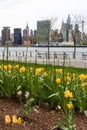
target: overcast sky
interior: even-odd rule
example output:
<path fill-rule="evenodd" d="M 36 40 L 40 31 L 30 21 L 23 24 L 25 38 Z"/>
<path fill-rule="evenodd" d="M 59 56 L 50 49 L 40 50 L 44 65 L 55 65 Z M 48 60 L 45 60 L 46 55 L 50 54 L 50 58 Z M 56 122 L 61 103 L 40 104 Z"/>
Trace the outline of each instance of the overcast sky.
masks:
<path fill-rule="evenodd" d="M 57 27 L 58 27 L 60 23 L 61 23 L 63 19 L 66 20 L 69 13 L 70 15 L 74 14 L 78 14 L 82 15 L 87 16 L 87 0 L 0 0 L 0 30 L 1 30 L 3 26 L 10 26 L 12 31 L 14 27 L 15 28 L 19 27 L 23 29 L 26 27 L 27 22 L 28 22 L 29 28 L 34 30 L 35 28 L 36 30 L 36 25 L 38 20 L 42 20 L 46 18 L 46 19 L 49 18 L 49 19 L 53 17 L 53 18 L 57 17 L 58 18 Z"/>

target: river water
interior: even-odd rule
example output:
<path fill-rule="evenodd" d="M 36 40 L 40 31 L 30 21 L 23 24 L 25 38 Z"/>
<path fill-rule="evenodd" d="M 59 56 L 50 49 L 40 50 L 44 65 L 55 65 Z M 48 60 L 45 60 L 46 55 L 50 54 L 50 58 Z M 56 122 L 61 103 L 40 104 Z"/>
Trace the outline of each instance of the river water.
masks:
<path fill-rule="evenodd" d="M 24 57 L 27 53 L 28 56 L 30 56 L 34 57 L 36 54 L 36 52 L 41 53 L 47 53 L 48 51 L 48 47 L 8 47 L 8 51 L 10 54 L 11 55 L 15 55 L 13 56 L 20 54 L 22 56 L 23 55 Z M 72 60 L 74 51 L 75 48 L 73 47 L 62 47 L 58 46 L 60 47 L 49 47 L 49 51 L 52 56 L 55 52 L 58 56 L 58 54 L 63 54 L 64 52 L 69 55 L 69 56 Z M 82 59 L 82 56 L 84 52 L 86 55 L 87 51 L 87 47 L 76 47 L 76 59 Z M 6 54 L 7 52 L 7 47 L 0 47 L 0 55 L 2 55 L 2 53 Z"/>

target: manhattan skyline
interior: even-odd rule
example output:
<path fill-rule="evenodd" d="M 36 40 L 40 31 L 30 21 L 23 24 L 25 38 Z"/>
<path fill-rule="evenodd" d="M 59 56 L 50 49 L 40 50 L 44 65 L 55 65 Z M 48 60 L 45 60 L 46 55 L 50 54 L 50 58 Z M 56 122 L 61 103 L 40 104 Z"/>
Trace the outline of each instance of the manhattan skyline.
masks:
<path fill-rule="evenodd" d="M 0 33 L 1 33 L 2 28 L 5 26 L 9 26 L 11 30 L 11 32 L 13 32 L 13 28 L 20 28 L 24 29 L 26 26 L 26 25 L 28 21 L 29 28 L 35 30 L 37 27 L 37 21 L 39 20 L 55 18 L 56 17 L 57 19 L 56 28 L 60 28 L 59 27 L 62 22 L 62 20 L 66 21 L 68 14 L 73 15 L 71 14 L 75 15 L 75 14 L 79 15 L 79 14 L 86 17 L 87 15 L 87 9 L 86 4 L 87 6 L 87 1 L 85 0 L 60 0 L 62 1 L 56 0 L 31 0 L 33 1 L 27 0 L 14 0 L 16 1 L 8 0 L 0 0 Z"/>

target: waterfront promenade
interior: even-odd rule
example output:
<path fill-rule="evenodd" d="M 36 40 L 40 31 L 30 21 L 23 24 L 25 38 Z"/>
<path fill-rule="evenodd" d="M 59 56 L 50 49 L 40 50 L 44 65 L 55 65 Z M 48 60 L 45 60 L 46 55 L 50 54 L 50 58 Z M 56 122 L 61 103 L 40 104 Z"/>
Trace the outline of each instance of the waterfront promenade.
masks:
<path fill-rule="evenodd" d="M 69 60 L 65 60 L 65 66 L 70 67 L 83 68 L 87 68 L 87 60 L 83 60 L 71 59 L 67 59 Z M 42 64 L 50 64 L 54 65 L 63 66 L 64 62 L 63 59 L 59 60 L 57 59 L 53 60 L 55 59 L 46 60 L 48 61 L 40 59 L 39 59 L 38 58 L 37 63 Z M 30 61 L 30 63 L 36 63 L 36 60 L 35 62 L 32 58 Z"/>
<path fill-rule="evenodd" d="M 75 59 L 73 59 L 73 51 L 72 51 L 73 49 L 69 47 L 65 48 L 50 48 L 50 57 L 48 60 L 47 56 L 48 58 L 47 48 L 21 48 L 23 47 L 19 48 L 9 48 L 7 53 L 7 49 L 2 47 L 1 49 L 0 47 L 0 59 L 3 60 L 13 61 L 20 62 L 34 63 L 45 64 L 50 64 L 54 65 L 61 66 L 64 64 L 64 52 L 66 56 L 65 61 L 65 66 L 72 67 L 70 66 L 74 67 L 83 68 L 87 68 L 87 47 L 81 48 L 77 48 L 76 55 Z"/>
<path fill-rule="evenodd" d="M 70 62 L 70 66 L 80 68 L 87 68 L 87 60 L 76 60 L 78 59 L 74 60 L 76 59 L 71 59 Z"/>
<path fill-rule="evenodd" d="M 15 57 L 8 57 L 8 61 L 10 61 L 22 62 L 31 63 L 44 64 L 58 66 L 63 66 L 64 65 L 68 67 L 72 67 L 83 68 L 87 68 L 87 60 L 77 59 L 70 59 L 72 58 L 65 59 L 65 65 L 64 63 L 64 59 L 60 59 L 54 58 L 50 59 L 46 59 L 35 57 L 25 57 L 19 56 L 21 57 L 17 57 L 13 56 Z M 4 56 L 4 60 L 7 60 L 6 56 L 5 58 Z"/>

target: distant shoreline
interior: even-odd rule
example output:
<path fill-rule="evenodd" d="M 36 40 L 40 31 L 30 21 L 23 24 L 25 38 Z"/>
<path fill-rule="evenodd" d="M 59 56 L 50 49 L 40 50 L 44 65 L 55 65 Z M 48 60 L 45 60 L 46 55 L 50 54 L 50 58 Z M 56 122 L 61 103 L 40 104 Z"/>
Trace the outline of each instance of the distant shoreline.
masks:
<path fill-rule="evenodd" d="M 87 46 L 28 46 L 31 47 L 54 47 L 55 48 L 60 47 L 64 47 L 62 48 L 67 47 L 65 48 L 70 47 L 70 48 L 75 47 L 77 48 L 84 47 L 82 48 L 86 47 L 87 47 Z"/>
<path fill-rule="evenodd" d="M 47 47 L 52 48 L 68 48 L 66 47 L 73 48 L 86 48 L 87 46 L 38 46 L 32 45 L 34 46 L 9 46 L 7 47 L 14 48 L 30 48 L 28 47 L 35 48 L 33 47 L 38 48 L 49 48 Z M 0 46 L 0 48 L 6 47 L 8 46 Z"/>

